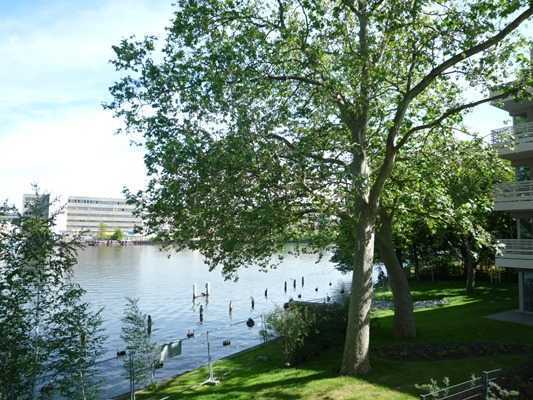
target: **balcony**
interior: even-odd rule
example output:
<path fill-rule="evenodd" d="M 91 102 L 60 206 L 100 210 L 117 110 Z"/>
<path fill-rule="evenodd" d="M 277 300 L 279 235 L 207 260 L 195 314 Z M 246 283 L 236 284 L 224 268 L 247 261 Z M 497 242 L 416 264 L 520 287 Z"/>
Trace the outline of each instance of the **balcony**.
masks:
<path fill-rule="evenodd" d="M 522 268 L 533 269 L 533 239 L 503 239 L 498 241 L 502 245 L 500 254 L 496 256 L 496 265 L 500 267 L 517 268 Z"/>
<path fill-rule="evenodd" d="M 518 160 L 528 158 L 533 158 L 533 122 L 526 123 L 502 128 L 491 131 L 492 146 L 498 151 L 500 157 L 511 160 Z"/>
<path fill-rule="evenodd" d="M 522 182 L 504 183 L 495 186 L 494 191 L 494 211 L 533 211 L 533 181 L 520 181 Z"/>

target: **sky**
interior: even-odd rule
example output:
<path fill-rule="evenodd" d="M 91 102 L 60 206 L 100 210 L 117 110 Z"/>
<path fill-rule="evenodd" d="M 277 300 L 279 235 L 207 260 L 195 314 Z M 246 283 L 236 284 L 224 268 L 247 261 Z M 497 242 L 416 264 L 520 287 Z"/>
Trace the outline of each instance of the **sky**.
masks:
<path fill-rule="evenodd" d="M 119 197 L 124 186 L 134 190 L 142 188 L 145 180 L 142 149 L 130 146 L 128 137 L 114 134 L 120 122 L 113 119 L 109 112 L 103 110 L 101 104 L 110 99 L 108 87 L 119 77 L 108 60 L 114 56 L 110 46 L 131 35 L 161 35 L 172 16 L 172 0 L 16 0 L 0 0 L 0 201 L 5 199 L 20 208 L 23 194 L 31 191 L 31 184 L 35 183 L 61 201 L 66 202 L 68 196 L 86 196 Z M 467 125 L 470 129 L 486 134 L 492 129 L 502 126 L 508 117 L 505 113 L 485 104 L 467 117 Z"/>
<path fill-rule="evenodd" d="M 20 208 L 23 193 L 31 192 L 31 184 L 36 183 L 45 191 L 65 202 L 68 196 L 81 195 L 119 197 L 124 186 L 139 190 L 144 184 L 145 173 L 141 149 L 130 147 L 128 137 L 114 134 L 119 122 L 113 119 L 109 112 L 103 110 L 101 104 L 109 99 L 108 88 L 118 77 L 109 61 L 113 56 L 111 46 L 131 35 L 162 34 L 172 15 L 173 8 L 170 0 L 93 0 L 89 1 L 37 0 L 0 1 L 0 141 L 0 200 L 7 199 Z"/>

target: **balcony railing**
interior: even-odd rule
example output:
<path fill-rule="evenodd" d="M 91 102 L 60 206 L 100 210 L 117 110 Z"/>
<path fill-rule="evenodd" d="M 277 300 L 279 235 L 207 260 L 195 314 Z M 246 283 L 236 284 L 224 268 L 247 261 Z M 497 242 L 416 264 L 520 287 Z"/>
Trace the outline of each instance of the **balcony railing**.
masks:
<path fill-rule="evenodd" d="M 520 181 L 522 182 L 504 183 L 495 186 L 494 190 L 495 200 L 495 209 L 500 211 L 511 210 L 533 210 L 533 181 Z"/>
<path fill-rule="evenodd" d="M 502 253 L 504 256 L 516 254 L 514 255 L 530 255 L 533 259 L 533 239 L 499 239 L 498 242 L 503 245 L 502 248 Z"/>
<path fill-rule="evenodd" d="M 502 154 L 524 151 L 533 149 L 533 122 L 521 124 L 513 126 L 506 127 L 494 130 L 491 133 L 492 145 Z"/>
<path fill-rule="evenodd" d="M 524 268 L 528 269 L 533 268 L 533 239 L 504 239 L 498 241 L 501 246 L 499 254 L 496 257 L 496 265 L 500 267 L 517 268 L 519 269 Z"/>

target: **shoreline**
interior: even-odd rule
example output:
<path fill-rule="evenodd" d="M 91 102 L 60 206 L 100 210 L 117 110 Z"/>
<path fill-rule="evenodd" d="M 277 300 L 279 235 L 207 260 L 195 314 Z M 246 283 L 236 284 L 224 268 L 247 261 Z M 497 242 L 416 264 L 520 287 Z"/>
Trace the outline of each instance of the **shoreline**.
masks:
<path fill-rule="evenodd" d="M 266 342 L 257 344 L 248 348 L 238 351 L 229 355 L 218 358 L 213 360 L 213 365 L 218 361 L 223 360 L 230 359 L 246 353 L 257 349 L 271 343 L 278 341 L 281 338 L 277 337 Z M 174 375 L 170 377 L 166 378 L 160 380 L 155 382 L 157 386 L 165 384 L 179 377 L 194 371 L 208 366 L 208 362 L 195 368 L 189 369 L 180 373 Z M 127 400 L 130 396 L 130 392 L 126 392 L 119 395 L 112 397 L 111 400 Z M 147 388 L 150 384 L 136 390 L 136 393 L 140 392 Z"/>

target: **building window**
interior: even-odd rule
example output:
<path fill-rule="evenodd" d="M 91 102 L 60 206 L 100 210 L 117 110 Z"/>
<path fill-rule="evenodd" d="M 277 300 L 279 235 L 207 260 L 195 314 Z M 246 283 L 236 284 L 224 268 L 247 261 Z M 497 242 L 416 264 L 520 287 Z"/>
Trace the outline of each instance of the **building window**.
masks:
<path fill-rule="evenodd" d="M 523 272 L 523 307 L 524 311 L 529 312 L 533 312 L 533 271 Z"/>
<path fill-rule="evenodd" d="M 526 181 L 530 180 L 530 168 L 527 166 L 520 166 L 516 167 L 516 175 L 517 181 Z"/>
<path fill-rule="evenodd" d="M 525 218 L 520 218 L 519 221 L 520 239 L 533 239 L 533 219 L 531 218 L 523 219 Z"/>

